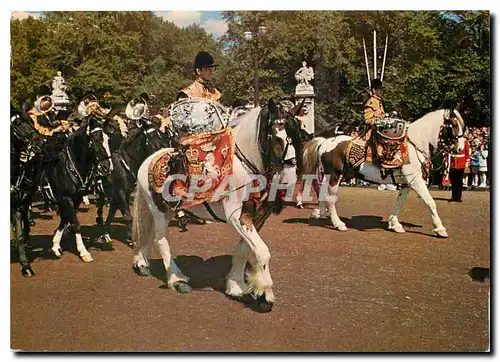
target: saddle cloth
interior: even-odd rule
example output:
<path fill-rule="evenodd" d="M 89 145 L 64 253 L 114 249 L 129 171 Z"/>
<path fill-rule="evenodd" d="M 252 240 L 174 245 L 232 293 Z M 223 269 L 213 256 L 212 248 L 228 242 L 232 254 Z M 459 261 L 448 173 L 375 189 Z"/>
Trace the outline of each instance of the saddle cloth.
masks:
<path fill-rule="evenodd" d="M 219 131 L 203 133 L 180 137 L 181 150 L 166 149 L 162 152 L 157 154 L 150 164 L 148 172 L 148 178 L 150 189 L 157 193 L 163 193 L 165 181 L 174 172 L 179 172 L 186 176 L 186 181 L 176 179 L 170 184 L 169 195 L 181 196 L 182 200 L 182 208 L 188 208 L 206 201 L 211 201 L 216 190 L 227 175 L 232 175 L 233 169 L 233 159 L 235 148 L 235 144 L 230 127 Z M 190 193 L 191 180 L 197 180 L 196 185 L 200 188 L 204 188 L 207 177 L 211 180 L 211 186 L 205 191 L 196 192 L 193 197 Z M 170 170 L 171 161 L 176 158 L 181 158 L 182 164 L 181 170 Z"/>
<path fill-rule="evenodd" d="M 364 162 L 383 168 L 399 168 L 409 163 L 408 139 L 404 135 L 402 139 L 395 139 L 379 138 L 378 135 L 371 138 L 368 142 L 359 139 L 351 140 L 347 150 L 347 156 L 346 158 L 350 166 L 354 168 L 359 166 Z"/>

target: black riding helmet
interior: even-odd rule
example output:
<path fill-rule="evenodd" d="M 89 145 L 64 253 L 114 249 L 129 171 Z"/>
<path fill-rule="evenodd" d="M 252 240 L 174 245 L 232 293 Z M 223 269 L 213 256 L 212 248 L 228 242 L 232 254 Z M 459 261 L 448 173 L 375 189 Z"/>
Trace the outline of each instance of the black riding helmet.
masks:
<path fill-rule="evenodd" d="M 371 83 L 371 88 L 376 89 L 382 89 L 383 85 L 382 86 L 382 81 L 380 79 L 376 78 L 377 79 L 373 79 Z"/>
<path fill-rule="evenodd" d="M 213 67 L 217 67 L 218 65 L 214 63 L 214 59 L 213 58 L 208 52 L 204 51 L 202 51 L 197 54 L 194 61 L 194 67 L 195 71 L 197 69 Z"/>

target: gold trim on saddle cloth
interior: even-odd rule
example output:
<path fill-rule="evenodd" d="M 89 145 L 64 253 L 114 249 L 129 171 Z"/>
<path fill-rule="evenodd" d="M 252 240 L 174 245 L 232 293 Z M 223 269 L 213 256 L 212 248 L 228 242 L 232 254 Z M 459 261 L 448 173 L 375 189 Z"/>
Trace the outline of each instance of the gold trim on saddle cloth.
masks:
<path fill-rule="evenodd" d="M 149 186 L 151 190 L 157 193 L 163 193 L 164 184 L 167 178 L 168 167 L 168 163 L 172 156 L 173 156 L 179 153 L 171 149 L 166 149 L 156 155 L 152 160 L 149 166 L 148 173 L 148 180 Z"/>
<path fill-rule="evenodd" d="M 346 152 L 348 164 L 353 168 L 360 166 L 365 160 L 366 142 L 361 141 L 357 141 L 351 140 L 348 145 Z"/>

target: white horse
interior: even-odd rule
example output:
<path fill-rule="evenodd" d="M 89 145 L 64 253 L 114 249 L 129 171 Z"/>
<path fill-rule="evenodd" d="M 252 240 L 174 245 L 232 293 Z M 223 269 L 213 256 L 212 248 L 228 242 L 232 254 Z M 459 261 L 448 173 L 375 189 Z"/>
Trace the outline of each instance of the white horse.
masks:
<path fill-rule="evenodd" d="M 241 237 L 232 260 L 232 265 L 226 280 L 226 294 L 239 299 L 246 295 L 250 295 L 257 310 L 264 312 L 271 311 L 275 298 L 272 289 L 273 285 L 269 265 L 271 255 L 269 249 L 258 233 L 269 213 L 270 208 L 265 210 L 262 217 L 253 215 L 247 211 L 243 196 L 246 186 L 252 185 L 252 174 L 264 175 L 273 157 L 283 161 L 284 149 L 276 145 L 284 145 L 284 141 L 271 136 L 275 131 L 272 125 L 284 116 L 278 107 L 271 100 L 268 105 L 262 108 L 258 107 L 243 115 L 232 130 L 237 146 L 241 152 L 236 152 L 233 162 L 233 183 L 230 191 L 217 200 L 210 202 L 211 211 L 201 204 L 191 207 L 189 211 L 204 219 L 220 221 L 221 219 L 231 224 Z M 167 238 L 167 227 L 169 222 L 176 214 L 168 208 L 159 207 L 148 183 L 148 169 L 155 155 L 164 151 L 159 151 L 146 159 L 139 169 L 137 191 L 134 203 L 133 232 L 133 240 L 138 244 L 133 260 L 133 268 L 140 275 L 148 275 L 148 253 L 150 246 L 154 244 L 162 256 L 168 287 L 182 293 L 189 292 L 188 278 L 181 271 L 173 258 Z M 253 253 L 255 260 L 250 260 L 253 270 L 247 274 L 248 285 L 244 282 L 245 266 L 247 261 Z M 292 123 L 297 121 L 292 117 Z"/>
<path fill-rule="evenodd" d="M 441 109 L 427 114 L 410 125 L 407 133 L 410 141 L 409 146 L 409 163 L 404 165 L 400 168 L 394 170 L 394 176 L 396 183 L 402 186 L 393 211 L 389 218 L 389 229 L 399 233 L 406 232 L 397 218 L 411 187 L 420 197 L 429 209 L 435 233 L 440 237 L 446 238 L 448 234 L 437 212 L 436 205 L 428 189 L 423 176 L 423 169 L 430 160 L 429 144 L 441 152 L 445 148 L 458 150 L 463 149 L 464 145 L 463 133 L 464 129 L 464 122 L 458 111 Z M 363 163 L 356 169 L 349 169 L 346 163 L 346 151 L 352 137 L 346 136 L 339 136 L 328 139 L 318 137 L 305 144 L 303 148 L 303 174 L 316 173 L 319 165 L 323 166 L 325 174 L 331 177 L 322 182 L 328 182 L 328 193 L 335 198 L 320 203 L 320 208 L 313 211 L 311 218 L 318 218 L 324 215 L 325 206 L 334 227 L 342 231 L 348 229 L 338 216 L 335 205 L 335 200 L 341 180 L 345 174 L 353 175 L 374 183 L 384 184 L 393 183 L 390 177 L 382 179 L 379 167 L 369 163 Z M 315 189 L 318 194 L 317 185 Z"/>

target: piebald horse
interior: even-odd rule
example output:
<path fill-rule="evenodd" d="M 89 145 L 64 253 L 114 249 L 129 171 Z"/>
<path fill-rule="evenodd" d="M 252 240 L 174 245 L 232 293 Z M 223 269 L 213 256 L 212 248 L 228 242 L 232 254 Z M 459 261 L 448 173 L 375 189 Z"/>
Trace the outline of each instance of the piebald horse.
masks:
<path fill-rule="evenodd" d="M 232 265 L 226 280 L 226 294 L 237 299 L 250 295 L 254 308 L 261 312 L 267 312 L 271 310 L 275 299 L 269 265 L 271 255 L 268 247 L 262 239 L 258 232 L 271 212 L 267 207 L 257 207 L 257 213 L 253 206 L 247 207 L 249 201 L 245 202 L 243 197 L 245 186 L 251 186 L 254 174 L 265 175 L 273 164 L 282 166 L 286 151 L 286 145 L 283 140 L 276 137 L 275 125 L 279 125 L 284 118 L 286 122 L 297 122 L 296 133 L 289 132 L 288 136 L 293 144 L 299 144 L 300 133 L 297 119 L 271 100 L 267 106 L 257 107 L 242 116 L 232 129 L 237 149 L 233 158 L 233 181 L 230 185 L 230 190 L 225 192 L 222 197 L 209 203 L 212 212 L 203 205 L 192 206 L 189 211 L 204 219 L 228 222 L 232 225 L 241 238 L 232 260 Z M 132 237 L 137 246 L 133 260 L 133 269 L 141 276 L 149 275 L 148 252 L 151 245 L 155 245 L 161 254 L 166 272 L 167 287 L 181 293 L 189 292 L 188 278 L 181 271 L 173 258 L 167 238 L 167 228 L 169 221 L 175 217 L 175 212 L 166 208 L 159 207 L 149 186 L 148 173 L 151 162 L 160 151 L 146 159 L 139 169 L 137 191 L 134 203 L 133 230 Z M 245 281 L 245 264 L 252 254 L 256 257 L 250 260 L 253 270 L 247 274 L 248 285 Z"/>
<path fill-rule="evenodd" d="M 398 195 L 394 209 L 388 220 L 388 228 L 398 233 L 406 232 L 398 219 L 400 211 L 404 204 L 410 189 L 414 190 L 428 207 L 431 214 L 431 218 L 435 233 L 440 237 L 446 238 L 448 234 L 437 212 L 436 205 L 427 187 L 424 177 L 425 169 L 430 162 L 430 155 L 429 144 L 440 152 L 463 149 L 464 145 L 463 133 L 464 129 L 464 121 L 457 110 L 440 109 L 429 113 L 409 125 L 407 134 L 409 139 L 409 163 L 404 165 L 400 168 L 394 170 L 394 180 L 402 187 Z M 325 175 L 329 176 L 322 182 L 328 182 L 328 194 L 333 196 L 327 201 L 320 202 L 320 208 L 313 211 L 311 217 L 316 218 L 324 215 L 325 206 L 334 227 L 342 231 L 347 230 L 346 226 L 339 218 L 335 207 L 339 186 L 343 178 L 357 177 L 375 183 L 384 184 L 393 183 L 390 177 L 382 179 L 379 167 L 369 163 L 363 163 L 355 169 L 348 168 L 346 152 L 352 137 L 348 136 L 339 136 L 328 139 L 317 137 L 303 145 L 303 167 L 300 174 L 316 174 L 319 164 L 323 167 Z M 319 184 L 314 185 L 315 192 L 319 193 Z"/>

